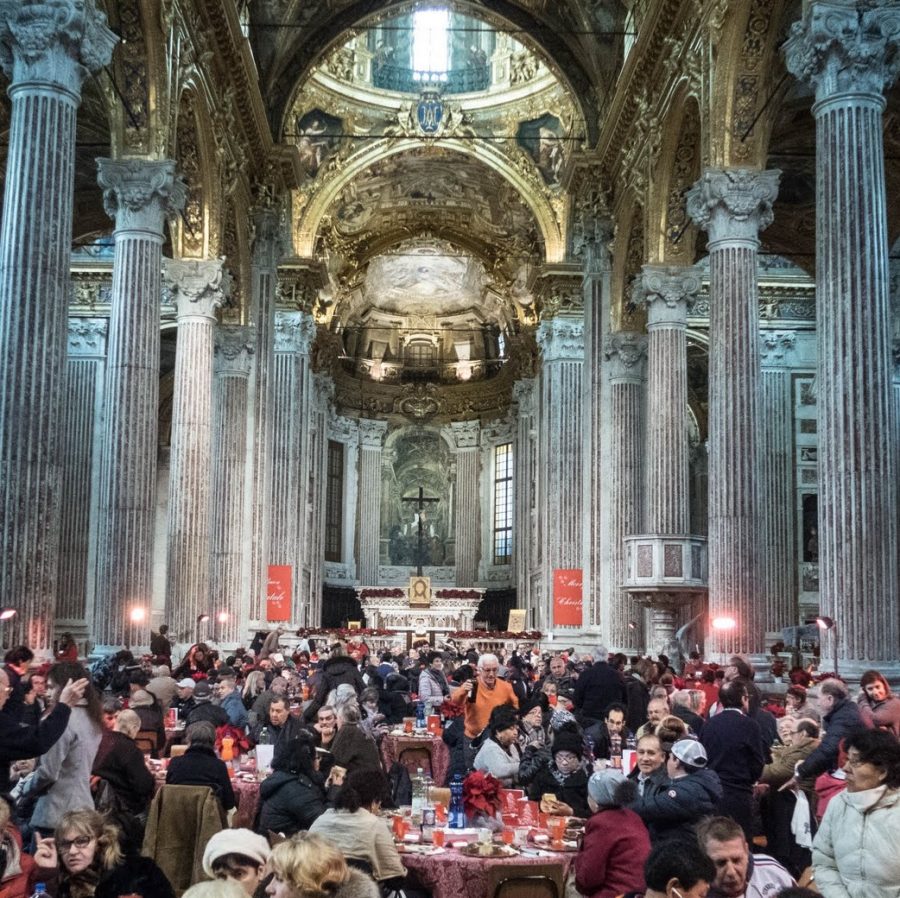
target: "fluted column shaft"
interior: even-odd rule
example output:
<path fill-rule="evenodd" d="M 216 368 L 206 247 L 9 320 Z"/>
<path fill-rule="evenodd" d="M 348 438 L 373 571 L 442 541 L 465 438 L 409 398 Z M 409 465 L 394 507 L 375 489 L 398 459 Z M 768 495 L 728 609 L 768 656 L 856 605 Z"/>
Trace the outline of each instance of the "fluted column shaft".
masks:
<path fill-rule="evenodd" d="M 610 383 L 610 411 L 612 424 L 609 479 L 610 558 L 607 606 L 603 609 L 602 622 L 604 636 L 608 644 L 619 649 L 637 649 L 643 647 L 642 610 L 634 598 L 621 588 L 625 578 L 624 540 L 626 536 L 641 532 L 641 504 L 643 427 L 643 401 L 647 338 L 631 331 L 609 334 L 604 345 Z"/>
<path fill-rule="evenodd" d="M 713 653 L 764 652 L 764 602 L 760 591 L 759 434 L 760 362 L 758 340 L 758 232 L 772 221 L 771 207 L 777 193 L 779 171 L 761 172 L 742 169 L 708 169 L 688 196 L 688 212 L 709 233 L 710 287 L 709 437 L 709 611 L 711 620 L 733 619 L 735 625 L 730 629 L 714 630 L 708 649 Z"/>
<path fill-rule="evenodd" d="M 360 418 L 359 431 L 360 462 L 358 520 L 359 534 L 359 583 L 364 586 L 377 584 L 380 553 L 380 513 L 382 502 L 382 448 L 387 426 L 386 422 Z"/>
<path fill-rule="evenodd" d="M 274 360 L 272 379 L 272 427 L 273 431 L 270 564 L 289 566 L 292 572 L 292 623 L 301 617 L 302 572 L 306 532 L 306 503 L 313 387 L 309 361 L 309 353 L 315 334 L 315 323 L 309 314 L 297 311 L 279 312 L 275 315 Z"/>
<path fill-rule="evenodd" d="M 56 627 L 89 635 L 89 600 L 93 593 L 88 574 L 91 567 L 91 538 L 96 525 L 96 498 L 93 488 L 97 471 L 97 458 L 101 444 L 100 431 L 108 330 L 108 320 L 104 318 L 79 318 L 69 319 L 68 357 L 65 376 L 61 448 L 62 472 L 60 544 Z"/>
<path fill-rule="evenodd" d="M 470 587 L 474 585 L 478 567 L 480 525 L 479 470 L 480 425 L 478 421 L 452 423 L 451 427 L 456 443 L 455 539 L 456 585 L 460 587 Z"/>
<path fill-rule="evenodd" d="M 102 159 L 98 161 L 98 181 L 104 192 L 105 209 L 116 220 L 103 429 L 95 597 L 91 636 L 100 646 L 145 645 L 149 643 L 149 613 L 141 623 L 129 620 L 132 607 L 150 608 L 158 442 L 161 274 L 163 229 L 166 217 L 181 210 L 186 188 L 175 175 L 175 164 L 170 161 L 120 160 Z"/>
<path fill-rule="evenodd" d="M 540 626 L 553 627 L 553 572 L 557 569 L 583 569 L 582 513 L 583 440 L 582 427 L 583 405 L 582 392 L 584 357 L 584 325 L 582 317 L 558 316 L 542 323 L 538 331 L 538 341 L 542 354 L 542 367 L 539 383 L 539 472 L 541 505 L 539 513 L 542 542 L 541 547 L 544 621 Z"/>
<path fill-rule="evenodd" d="M 0 64 L 10 79 L 11 116 L 3 214 L 0 226 L 0 525 L 0 595 L 17 607 L 19 614 L 1 629 L 4 645 L 26 643 L 43 654 L 49 649 L 57 587 L 60 512 L 59 425 L 60 397 L 67 336 L 67 312 L 75 159 L 76 117 L 84 78 L 109 62 L 116 39 L 93 0 L 35 4 L 6 0 L 0 4 Z"/>
<path fill-rule="evenodd" d="M 240 641 L 248 623 L 245 604 L 242 600 L 244 592 L 243 568 L 245 539 L 245 485 L 248 442 L 248 390 L 252 359 L 257 342 L 252 327 L 221 327 L 216 336 L 215 357 L 216 395 L 213 442 L 212 605 L 208 611 L 214 615 L 216 639 L 229 645 Z"/>
<path fill-rule="evenodd" d="M 812 1 L 804 6 L 804 19 L 794 25 L 786 51 L 788 69 L 816 88 L 817 170 L 817 281 L 820 611 L 838 621 L 838 653 L 847 666 L 841 672 L 856 673 L 878 662 L 896 663 L 900 644 L 900 580 L 898 576 L 898 493 L 891 385 L 888 247 L 882 118 L 885 88 L 895 80 L 900 64 L 900 4 L 887 2 L 874 5 Z"/>
<path fill-rule="evenodd" d="M 177 305 L 178 334 L 174 376 L 167 544 L 166 608 L 176 634 L 193 634 L 198 615 L 211 612 L 210 601 L 211 513 L 213 361 L 217 321 L 216 313 L 227 297 L 230 285 L 222 261 L 168 260 L 165 269 L 165 274 Z"/>
<path fill-rule="evenodd" d="M 535 528 L 534 524 L 536 493 L 535 470 L 535 435 L 534 402 L 535 380 L 523 379 L 513 385 L 513 398 L 517 408 L 516 420 L 517 424 L 514 455 L 514 507 L 513 548 L 515 571 L 515 581 L 519 606 L 529 611 L 528 626 L 535 624 L 537 611 L 532 584 L 532 573 L 537 557 Z"/>
<path fill-rule="evenodd" d="M 250 495 L 251 511 L 249 566 L 250 599 L 249 618 L 254 621 L 264 620 L 271 538 L 273 439 L 273 372 L 275 361 L 275 308 L 277 292 L 277 266 L 281 251 L 279 215 L 275 207 L 265 206 L 257 211 L 254 221 L 255 229 L 251 263 L 252 296 L 251 319 L 256 335 L 252 389 L 252 465 Z"/>

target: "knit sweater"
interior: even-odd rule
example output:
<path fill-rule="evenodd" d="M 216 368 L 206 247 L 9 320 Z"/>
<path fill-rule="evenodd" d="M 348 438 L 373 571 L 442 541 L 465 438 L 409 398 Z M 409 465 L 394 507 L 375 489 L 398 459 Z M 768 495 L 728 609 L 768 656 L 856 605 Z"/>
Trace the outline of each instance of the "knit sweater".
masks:
<path fill-rule="evenodd" d="M 452 701 L 464 707 L 465 715 L 465 734 L 469 739 L 473 739 L 481 733 L 488 724 L 492 710 L 496 707 L 506 704 L 511 704 L 518 709 L 518 701 L 510 684 L 502 680 L 497 680 L 493 688 L 489 690 L 479 679 L 475 693 L 475 702 L 468 701 L 468 691 L 463 687 L 456 688 L 451 695 Z"/>

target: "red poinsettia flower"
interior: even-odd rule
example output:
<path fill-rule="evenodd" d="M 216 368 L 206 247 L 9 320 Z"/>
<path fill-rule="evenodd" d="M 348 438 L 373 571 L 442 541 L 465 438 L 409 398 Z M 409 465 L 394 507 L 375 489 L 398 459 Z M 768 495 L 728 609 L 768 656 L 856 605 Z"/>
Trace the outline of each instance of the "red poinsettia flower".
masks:
<path fill-rule="evenodd" d="M 463 707 L 449 699 L 445 699 L 438 710 L 444 719 L 452 719 L 463 715 L 464 711 Z"/>
<path fill-rule="evenodd" d="M 499 792 L 502 784 L 494 777 L 476 770 L 467 776 L 463 783 L 463 796 L 465 812 L 469 817 L 480 813 L 489 816 L 494 816 L 500 807 L 500 801 Z"/>

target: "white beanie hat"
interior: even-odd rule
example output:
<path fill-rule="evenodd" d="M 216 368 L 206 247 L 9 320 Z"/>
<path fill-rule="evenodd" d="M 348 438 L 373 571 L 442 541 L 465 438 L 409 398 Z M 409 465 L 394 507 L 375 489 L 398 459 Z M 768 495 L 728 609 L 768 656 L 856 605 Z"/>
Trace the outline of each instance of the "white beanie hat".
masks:
<path fill-rule="evenodd" d="M 213 877 L 212 865 L 217 859 L 230 854 L 239 854 L 256 861 L 261 865 L 266 863 L 271 853 L 267 840 L 262 836 L 247 829 L 225 829 L 212 836 L 206 846 L 203 856 L 203 869 L 208 876 Z"/>

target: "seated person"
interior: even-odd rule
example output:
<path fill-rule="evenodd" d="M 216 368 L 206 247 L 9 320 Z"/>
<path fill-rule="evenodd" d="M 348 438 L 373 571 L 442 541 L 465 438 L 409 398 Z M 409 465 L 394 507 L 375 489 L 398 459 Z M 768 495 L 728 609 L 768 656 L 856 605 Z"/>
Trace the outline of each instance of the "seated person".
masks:
<path fill-rule="evenodd" d="M 343 704 L 337 714 L 338 729 L 330 747 L 335 764 L 350 771 L 362 768 L 380 769 L 381 762 L 377 747 L 373 739 L 368 736 L 360 725 L 361 713 L 357 704 Z"/>
<path fill-rule="evenodd" d="M 284 748 L 273 760 L 273 772 L 260 786 L 261 809 L 258 828 L 262 833 L 273 832 L 289 836 L 299 831 L 308 829 L 325 810 L 325 780 L 318 770 L 319 763 L 316 753 L 315 738 L 309 733 L 304 731 L 286 744 Z"/>
<path fill-rule="evenodd" d="M 542 813 L 587 818 L 590 814 L 588 803 L 587 775 L 582 765 L 583 745 L 581 737 L 570 729 L 562 729 L 555 735 L 551 749 L 551 764 L 540 769 L 531 781 L 528 791 L 530 800 L 539 800 Z"/>
<path fill-rule="evenodd" d="M 474 759 L 474 769 L 491 775 L 502 782 L 506 788 L 517 784 L 521 754 L 517 741 L 519 732 L 517 711 L 511 705 L 501 705 L 492 710 L 485 738 Z"/>
<path fill-rule="evenodd" d="M 271 854 L 268 842 L 264 837 L 246 829 L 226 829 L 210 837 L 203 854 L 203 868 L 206 875 L 218 881 L 231 881 L 237 883 L 247 896 L 252 896 L 265 885 L 266 875 L 266 865 Z"/>
<path fill-rule="evenodd" d="M 227 712 L 222 708 L 212 703 L 213 693 L 212 687 L 208 680 L 201 680 L 196 683 L 193 692 L 193 698 L 194 706 L 187 714 L 185 719 L 187 726 L 197 722 L 205 721 L 211 723 L 215 729 L 225 725 L 229 722 Z"/>
<path fill-rule="evenodd" d="M 227 812 L 235 807 L 236 803 L 227 767 L 215 754 L 216 731 L 213 725 L 205 720 L 188 725 L 185 734 L 188 747 L 184 755 L 171 759 L 167 770 L 166 783 L 172 785 L 211 786 Z"/>
<path fill-rule="evenodd" d="M 706 855 L 693 839 L 670 839 L 661 842 L 653 847 L 644 867 L 644 879 L 647 885 L 642 898 L 705 898 L 715 877 L 715 868 Z"/>
<path fill-rule="evenodd" d="M 520 721 L 518 742 L 520 749 L 524 752 L 527 748 L 540 749 L 549 746 L 548 728 L 545 721 L 549 715 L 549 703 L 544 693 L 537 693 L 520 705 Z"/>
<path fill-rule="evenodd" d="M 637 763 L 629 777 L 637 783 L 639 797 L 646 793 L 654 791 L 662 786 L 668 779 L 666 764 L 667 757 L 658 736 L 652 734 L 644 736 L 637 742 Z"/>
<path fill-rule="evenodd" d="M 386 778 L 379 768 L 359 768 L 348 773 L 345 782 L 336 799 L 334 809 L 326 810 L 312 825 L 309 831 L 335 844 L 346 857 L 364 862 L 371 868 L 373 877 L 379 882 L 405 877 L 405 871 L 386 821 L 377 816 L 388 789 Z"/>
<path fill-rule="evenodd" d="M 302 728 L 302 723 L 300 719 L 291 715 L 289 700 L 286 696 L 276 696 L 270 702 L 265 718 L 252 729 L 251 737 L 254 744 L 258 744 L 263 736 L 263 730 L 267 732 L 268 743 L 274 746 L 274 752 L 277 756 L 287 745 L 291 740 L 297 736 Z"/>
<path fill-rule="evenodd" d="M 266 893 L 279 898 L 362 898 L 379 898 L 379 888 L 367 874 L 349 864 L 340 851 L 325 839 L 304 833 L 300 833 L 292 839 L 277 845 L 271 854 L 270 865 L 274 875 Z"/>
<path fill-rule="evenodd" d="M 604 720 L 595 724 L 587 729 L 585 734 L 593 746 L 595 758 L 604 759 L 610 759 L 613 755 L 615 748 L 615 754 L 621 757 L 631 734 L 626 728 L 625 723 L 627 711 L 624 705 L 614 701 L 604 710 Z"/>

